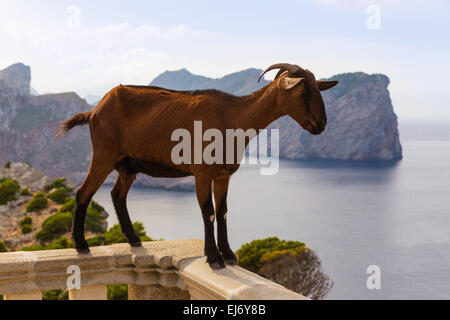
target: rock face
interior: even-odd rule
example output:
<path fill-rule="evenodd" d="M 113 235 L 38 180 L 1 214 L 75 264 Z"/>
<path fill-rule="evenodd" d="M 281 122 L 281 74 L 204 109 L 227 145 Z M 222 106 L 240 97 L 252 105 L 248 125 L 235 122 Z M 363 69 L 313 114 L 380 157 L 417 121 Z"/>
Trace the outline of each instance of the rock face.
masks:
<path fill-rule="evenodd" d="M 9 249 L 16 249 L 33 244 L 37 244 L 35 237 L 36 233 L 46 219 L 57 211 L 62 205 L 55 203 L 49 199 L 49 208 L 34 212 L 26 212 L 26 207 L 35 194 L 44 190 L 45 187 L 52 183 L 55 179 L 46 176 L 39 170 L 30 166 L 29 164 L 21 163 L 11 163 L 9 168 L 0 168 L 0 179 L 13 179 L 20 185 L 20 189 L 29 189 L 30 193 L 29 195 L 16 194 L 16 200 L 8 202 L 6 205 L 0 205 L 0 241 L 3 241 Z M 33 228 L 31 232 L 27 234 L 22 234 L 19 222 L 26 216 L 30 216 L 33 220 L 32 226 Z M 71 198 L 75 197 L 75 191 L 76 183 L 67 179 L 64 185 L 74 190 L 69 196 Z M 105 219 L 108 217 L 108 213 L 104 211 L 100 212 Z M 107 228 L 106 220 L 103 228 Z M 53 193 L 51 189 L 48 193 Z"/>
<path fill-rule="evenodd" d="M 30 88 L 31 76 L 30 67 L 23 65 L 25 64 L 18 63 L 11 66 L 5 69 L 0 71 L 0 86 L 8 87 L 12 94 L 17 95 L 25 95 L 30 94 Z"/>
<path fill-rule="evenodd" d="M 388 90 L 389 80 L 386 76 L 378 74 L 372 75 L 361 73 L 348 73 L 335 76 L 329 80 L 340 80 L 339 86 L 322 93 L 326 107 L 328 119 L 328 124 L 325 132 L 318 136 L 313 136 L 304 130 L 292 119 L 285 117 L 274 123 L 271 127 L 280 129 L 280 155 L 285 158 L 296 159 L 326 159 L 349 160 L 398 160 L 402 158 L 402 149 L 399 138 L 397 118 L 394 112 Z"/>
<path fill-rule="evenodd" d="M 34 96 L 30 94 L 30 68 L 21 64 L 16 64 L 0 72 L 0 165 L 8 161 L 27 162 L 39 169 L 49 177 L 65 177 L 78 183 L 82 182 L 89 167 L 91 156 L 91 145 L 88 127 L 75 128 L 60 140 L 54 140 L 60 122 L 92 108 L 87 102 L 74 93 L 66 93 Z M 302 129 L 291 119 L 283 118 L 274 123 L 271 128 L 280 128 L 280 157 L 295 159 L 312 159 L 316 158 L 350 160 L 370 160 L 374 159 L 393 160 L 402 158 L 402 153 L 396 119 L 387 88 L 389 81 L 385 75 L 369 75 L 362 73 L 346 73 L 331 78 L 341 81 L 338 86 L 323 93 L 329 120 L 327 130 L 321 136 L 313 136 Z M 262 70 L 250 69 L 228 75 L 220 79 L 215 79 L 194 75 L 184 69 L 176 72 L 166 72 L 156 78 L 151 84 L 172 89 L 185 90 L 214 88 L 236 95 L 244 95 L 254 91 L 269 83 L 264 80 L 258 85 L 257 80 Z M 193 178 L 173 179 L 155 179 L 141 175 L 135 185 L 148 186 L 176 190 L 192 191 L 194 186 Z M 113 173 L 106 182 L 116 181 Z"/>
<path fill-rule="evenodd" d="M 262 72 L 262 70 L 252 68 L 227 75 L 219 79 L 214 79 L 202 76 L 195 75 L 184 69 L 177 71 L 170 72 L 170 71 L 165 72 L 153 80 L 150 85 L 162 87 L 177 90 L 192 90 L 215 89 L 221 90 L 225 92 L 240 96 L 249 94 L 263 87 L 269 83 L 267 80 L 262 79 L 260 83 L 257 81 Z"/>

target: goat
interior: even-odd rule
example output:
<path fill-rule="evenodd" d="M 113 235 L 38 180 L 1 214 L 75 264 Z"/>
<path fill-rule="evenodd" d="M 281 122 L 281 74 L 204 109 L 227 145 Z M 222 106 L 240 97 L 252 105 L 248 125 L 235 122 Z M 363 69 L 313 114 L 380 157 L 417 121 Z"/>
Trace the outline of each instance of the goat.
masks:
<path fill-rule="evenodd" d="M 171 151 L 176 143 L 170 137 L 177 128 L 185 128 L 193 135 L 194 122 L 200 120 L 205 129 L 214 128 L 218 129 L 225 135 L 226 129 L 261 130 L 282 116 L 289 115 L 302 127 L 312 134 L 317 135 L 323 132 L 327 123 L 325 107 L 320 91 L 329 89 L 337 85 L 338 81 L 317 81 L 312 73 L 296 65 L 283 63 L 274 65 L 265 70 L 258 81 L 269 71 L 279 69 L 274 81 L 263 88 L 247 96 L 238 97 L 216 90 L 186 91 L 177 91 L 151 86 L 142 86 L 120 85 L 109 91 L 92 111 L 79 114 L 61 124 L 58 136 L 62 136 L 76 126 L 89 124 L 93 151 L 93 156 L 87 176 L 76 193 L 76 210 L 73 217 L 72 234 L 78 252 L 83 253 L 89 252 L 89 248 L 84 236 L 84 222 L 87 207 L 93 196 L 111 172 L 116 170 L 119 175 L 111 193 L 113 202 L 120 225 L 131 246 L 142 246 L 141 241 L 133 229 L 126 204 L 126 197 L 138 173 L 143 173 L 154 177 L 167 178 L 194 176 L 197 196 L 204 222 L 205 242 L 204 249 L 208 264 L 214 269 L 225 268 L 225 263 L 233 265 L 237 263 L 236 257 L 229 245 L 227 234 L 227 196 L 230 177 L 237 171 L 240 165 L 239 158 L 232 164 L 174 164 L 171 158 Z M 217 221 L 217 246 L 214 234 L 214 220 Z M 215 206 L 212 199 L 213 194 Z"/>

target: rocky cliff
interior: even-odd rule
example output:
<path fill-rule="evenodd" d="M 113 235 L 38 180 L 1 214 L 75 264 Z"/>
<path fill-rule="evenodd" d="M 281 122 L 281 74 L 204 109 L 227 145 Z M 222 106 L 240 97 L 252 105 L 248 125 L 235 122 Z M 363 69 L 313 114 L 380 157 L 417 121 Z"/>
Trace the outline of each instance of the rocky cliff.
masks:
<path fill-rule="evenodd" d="M 25 246 L 35 245 L 39 242 L 35 238 L 37 232 L 44 221 L 60 209 L 63 206 L 47 198 L 49 206 L 41 210 L 35 210 L 27 212 L 27 206 L 36 194 L 40 192 L 44 192 L 50 194 L 56 190 L 44 190 L 56 180 L 45 175 L 39 170 L 30 166 L 29 164 L 21 163 L 10 163 L 7 168 L 0 168 L 0 182 L 2 182 L 8 179 L 17 182 L 19 186 L 19 190 L 29 190 L 25 193 L 21 192 L 16 192 L 13 199 L 4 203 L 0 203 L 0 241 L 5 243 L 10 250 L 15 250 Z M 26 233 L 22 232 L 20 222 L 25 217 L 30 217 L 32 220 L 32 225 L 30 231 Z M 65 180 L 64 184 L 71 190 L 69 197 L 73 199 L 76 184 L 69 180 Z M 104 210 L 100 214 L 106 219 L 108 215 Z M 5 192 L 0 183 L 0 197 L 4 196 L 1 191 Z M 106 229 L 107 225 L 105 221 L 104 228 Z"/>
<path fill-rule="evenodd" d="M 347 73 L 334 76 L 330 80 L 339 80 L 339 85 L 334 88 L 322 93 L 326 107 L 328 119 L 328 124 L 325 132 L 318 136 L 314 136 L 301 129 L 298 124 L 288 117 L 284 117 L 273 124 L 270 128 L 278 128 L 280 132 L 280 155 L 285 158 L 296 159 L 325 159 L 348 160 L 398 160 L 402 158 L 402 148 L 400 143 L 397 118 L 394 112 L 388 89 L 389 78 L 381 74 L 369 75 L 362 73 Z"/>
<path fill-rule="evenodd" d="M 324 93 L 324 98 L 327 108 L 329 124 L 324 134 L 317 136 L 311 136 L 289 118 L 283 118 L 273 124 L 272 128 L 280 128 L 280 153 L 282 157 L 297 159 L 309 159 L 318 158 L 350 160 L 365 160 L 378 159 L 391 160 L 400 159 L 402 155 L 397 123 L 387 88 L 389 81 L 387 77 L 382 75 L 369 75 L 362 73 L 349 73 L 336 76 L 332 78 L 341 81 L 338 86 Z M 34 96 L 30 94 L 30 68 L 21 64 L 16 64 L 0 72 L 0 164 L 10 161 L 27 162 L 38 168 L 51 177 L 66 177 L 78 183 L 82 181 L 89 166 L 91 155 L 91 145 L 88 127 L 76 128 L 61 140 L 53 141 L 60 122 L 92 108 L 87 102 L 74 93 L 66 93 Z M 194 75 L 184 69 L 179 71 L 163 73 L 153 81 L 152 85 L 182 90 L 214 88 L 238 95 L 244 95 L 256 90 L 269 82 L 256 83 L 261 70 L 251 69 L 229 75 L 217 80 Z M 192 179 L 156 179 L 142 176 L 137 180 L 137 185 L 179 190 L 192 190 L 193 185 Z M 114 182 L 114 174 L 107 181 Z"/>
<path fill-rule="evenodd" d="M 240 96 L 249 94 L 267 85 L 269 82 L 264 79 L 263 78 L 259 84 L 258 79 L 262 72 L 262 70 L 253 68 L 230 74 L 218 79 L 214 79 L 202 76 L 195 75 L 184 69 L 177 71 L 167 71 L 160 75 L 152 81 L 150 85 L 162 87 L 177 90 L 192 90 L 215 89 L 221 90 L 225 92 Z"/>

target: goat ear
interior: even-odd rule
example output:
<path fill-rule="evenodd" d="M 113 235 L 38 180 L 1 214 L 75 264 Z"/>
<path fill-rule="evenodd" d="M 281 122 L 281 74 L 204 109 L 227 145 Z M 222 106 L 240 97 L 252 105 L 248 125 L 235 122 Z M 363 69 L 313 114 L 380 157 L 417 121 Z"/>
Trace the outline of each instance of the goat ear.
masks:
<path fill-rule="evenodd" d="M 338 84 L 338 81 L 322 81 L 318 80 L 317 83 L 318 87 L 320 91 L 324 91 L 332 88 Z"/>
<path fill-rule="evenodd" d="M 291 89 L 305 79 L 303 78 L 299 78 L 285 77 L 280 79 L 279 85 L 282 89 L 287 90 Z"/>

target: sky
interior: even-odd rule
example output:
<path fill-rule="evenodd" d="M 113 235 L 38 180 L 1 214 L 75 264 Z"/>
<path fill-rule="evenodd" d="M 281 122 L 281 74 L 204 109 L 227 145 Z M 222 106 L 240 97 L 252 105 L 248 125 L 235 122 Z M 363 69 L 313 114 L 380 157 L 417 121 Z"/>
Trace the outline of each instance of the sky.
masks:
<path fill-rule="evenodd" d="M 0 70 L 18 61 L 32 67 L 32 87 L 40 93 L 75 91 L 82 97 L 90 95 L 101 96 L 118 84 L 148 84 L 163 71 L 185 68 L 195 74 L 217 77 L 252 67 L 262 69 L 279 62 L 295 63 L 310 70 L 319 78 L 328 77 L 339 73 L 361 71 L 368 73 L 383 73 L 392 80 L 389 88 L 395 111 L 401 121 L 421 121 L 450 122 L 450 96 L 447 78 L 450 73 L 450 0 L 411 1 L 357 0 L 200 1 L 98 0 L 94 1 L 58 0 L 0 0 Z M 265 78 L 274 77 L 273 72 Z"/>

